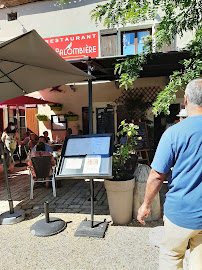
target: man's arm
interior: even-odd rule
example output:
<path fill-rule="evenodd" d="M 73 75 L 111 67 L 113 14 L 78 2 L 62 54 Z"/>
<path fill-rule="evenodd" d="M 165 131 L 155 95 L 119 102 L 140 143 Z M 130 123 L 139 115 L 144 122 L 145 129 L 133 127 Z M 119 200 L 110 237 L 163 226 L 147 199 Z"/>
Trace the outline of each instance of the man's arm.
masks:
<path fill-rule="evenodd" d="M 144 217 L 148 218 L 147 217 L 150 211 L 150 205 L 155 196 L 157 195 L 161 188 L 163 183 L 166 178 L 167 174 L 161 173 L 158 172 L 153 169 L 152 168 L 147 181 L 145 195 L 143 204 L 141 206 L 138 211 L 137 219 L 141 224 L 145 225 L 145 222 L 143 218 Z"/>

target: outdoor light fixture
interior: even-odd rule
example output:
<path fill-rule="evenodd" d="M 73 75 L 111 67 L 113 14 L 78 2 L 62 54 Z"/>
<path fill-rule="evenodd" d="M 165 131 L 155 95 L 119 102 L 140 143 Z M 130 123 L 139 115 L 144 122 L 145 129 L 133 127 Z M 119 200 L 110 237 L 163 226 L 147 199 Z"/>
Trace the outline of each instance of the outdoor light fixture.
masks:
<path fill-rule="evenodd" d="M 75 85 L 71 85 L 73 84 L 69 85 L 70 89 L 74 92 L 76 91 Z"/>

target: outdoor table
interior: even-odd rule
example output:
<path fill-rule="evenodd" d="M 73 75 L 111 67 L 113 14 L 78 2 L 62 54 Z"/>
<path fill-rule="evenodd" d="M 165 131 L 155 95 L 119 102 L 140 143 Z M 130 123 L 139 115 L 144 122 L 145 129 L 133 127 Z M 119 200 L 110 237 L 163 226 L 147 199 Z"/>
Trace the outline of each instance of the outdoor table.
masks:
<path fill-rule="evenodd" d="M 61 149 L 63 145 L 64 144 L 51 144 L 50 146 L 53 151 L 57 151 Z"/>

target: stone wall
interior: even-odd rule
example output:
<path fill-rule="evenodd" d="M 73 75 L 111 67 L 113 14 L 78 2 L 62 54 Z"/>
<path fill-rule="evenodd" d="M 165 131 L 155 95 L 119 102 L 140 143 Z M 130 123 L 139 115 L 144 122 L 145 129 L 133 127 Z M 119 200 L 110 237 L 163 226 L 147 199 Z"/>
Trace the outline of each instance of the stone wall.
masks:
<path fill-rule="evenodd" d="M 5 5 L 7 7 L 11 7 L 20 5 L 34 2 L 43 1 L 48 1 L 46 0 L 0 0 L 0 5 Z"/>

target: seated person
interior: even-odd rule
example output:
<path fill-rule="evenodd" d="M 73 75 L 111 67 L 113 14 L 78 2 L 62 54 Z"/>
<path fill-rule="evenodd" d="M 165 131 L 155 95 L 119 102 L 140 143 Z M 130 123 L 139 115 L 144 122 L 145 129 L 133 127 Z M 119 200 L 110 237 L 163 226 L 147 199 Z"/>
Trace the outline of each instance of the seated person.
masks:
<path fill-rule="evenodd" d="M 44 137 L 45 136 L 39 136 L 39 139 L 37 144 L 41 143 L 42 141 L 45 145 L 45 151 L 51 153 L 53 153 L 53 151 L 49 145 L 45 143 L 47 142 L 46 141 Z M 37 145 L 33 147 L 31 151 L 32 152 L 36 151 L 36 147 Z"/>
<path fill-rule="evenodd" d="M 34 132 L 33 134 L 32 132 L 30 135 L 30 140 L 28 144 L 30 149 L 32 150 L 37 143 L 35 136 Z"/>
<path fill-rule="evenodd" d="M 78 130 L 78 135 L 83 135 L 83 131 L 82 130 Z"/>
<path fill-rule="evenodd" d="M 71 136 L 72 134 L 72 129 L 70 128 L 69 127 L 66 131 L 66 136 Z"/>
<path fill-rule="evenodd" d="M 56 161 L 54 159 L 51 153 L 47 152 L 46 153 L 45 146 L 46 146 L 44 142 L 39 142 L 36 146 L 36 151 L 32 152 L 30 158 L 28 162 L 28 169 L 29 167 L 34 178 L 35 177 L 36 177 L 33 166 L 31 160 L 32 157 L 43 156 L 50 156 L 52 157 L 51 160 L 51 166 L 55 166 L 56 165 Z M 49 175 L 53 174 L 52 173 L 52 168 L 50 169 L 50 173 Z"/>
<path fill-rule="evenodd" d="M 21 141 L 20 145 L 22 145 L 27 146 L 30 140 L 30 133 L 28 130 L 25 134 L 25 137 L 23 141 Z"/>
<path fill-rule="evenodd" d="M 44 131 L 43 134 L 44 138 L 45 138 L 47 144 L 50 140 L 50 138 L 48 136 L 48 131 Z"/>

